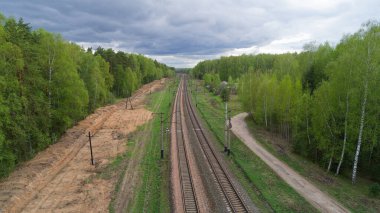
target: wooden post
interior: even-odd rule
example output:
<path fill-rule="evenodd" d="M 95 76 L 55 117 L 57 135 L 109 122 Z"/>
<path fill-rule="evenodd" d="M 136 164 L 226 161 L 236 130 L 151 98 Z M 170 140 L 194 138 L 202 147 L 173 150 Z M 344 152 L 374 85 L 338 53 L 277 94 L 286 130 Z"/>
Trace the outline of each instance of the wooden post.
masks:
<path fill-rule="evenodd" d="M 231 118 L 230 116 L 228 121 L 229 123 L 227 129 L 228 127 L 228 147 L 227 154 L 230 155 L 231 149 L 231 129 L 232 127 Z"/>
<path fill-rule="evenodd" d="M 225 104 L 225 116 L 224 131 L 225 140 L 224 141 L 224 152 L 227 152 L 228 150 L 228 124 L 227 126 L 228 118 L 228 106 L 226 101 Z"/>
<path fill-rule="evenodd" d="M 199 85 L 196 84 L 195 98 L 196 108 L 197 106 L 197 95 L 198 90 L 197 86 Z"/>
<path fill-rule="evenodd" d="M 160 116 L 160 121 L 161 137 L 161 159 L 165 158 L 164 157 L 164 128 L 163 130 L 164 121 L 163 117 L 164 113 L 160 112 L 158 113 L 152 113 L 155 114 L 159 114 Z"/>
<path fill-rule="evenodd" d="M 94 165 L 93 153 L 92 149 L 91 134 L 92 133 L 88 132 L 89 141 L 90 145 L 91 160 L 91 165 Z"/>
<path fill-rule="evenodd" d="M 163 127 L 163 113 L 160 114 L 160 118 L 161 122 L 160 120 L 161 126 L 161 159 L 165 158 L 164 157 L 164 149 L 163 145 L 164 147 L 163 141 L 164 143 L 164 138 L 163 140 L 164 135 L 163 130 L 164 132 Z"/>
<path fill-rule="evenodd" d="M 128 98 L 131 106 L 131 110 L 134 110 L 131 99 L 131 97 Z"/>

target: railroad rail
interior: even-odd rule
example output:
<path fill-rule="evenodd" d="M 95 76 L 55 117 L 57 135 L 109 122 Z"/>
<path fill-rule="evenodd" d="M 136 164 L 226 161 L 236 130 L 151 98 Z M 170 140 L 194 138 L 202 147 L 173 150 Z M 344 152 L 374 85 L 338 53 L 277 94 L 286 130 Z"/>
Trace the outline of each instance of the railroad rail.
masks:
<path fill-rule="evenodd" d="M 183 92 L 184 80 L 182 79 L 178 88 L 174 108 L 173 106 L 173 111 L 175 114 L 176 136 L 177 149 L 179 165 L 180 182 L 182 195 L 182 201 L 185 212 L 199 212 L 199 209 L 193 183 L 191 172 L 189 165 L 188 155 L 187 150 L 189 148 L 186 143 L 185 138 L 183 132 L 183 125 L 181 105 L 183 104 Z"/>
<path fill-rule="evenodd" d="M 233 212 L 249 212 L 249 209 L 235 187 L 230 177 L 215 153 L 215 151 L 211 145 L 209 140 L 206 136 L 203 130 L 199 120 L 196 114 L 187 91 L 187 83 L 186 78 L 183 82 L 183 96 L 188 113 L 191 121 L 192 127 L 195 131 L 195 134 L 198 140 L 210 166 L 212 171 L 219 186 L 225 199 L 224 199 L 227 206 L 227 210 Z"/>

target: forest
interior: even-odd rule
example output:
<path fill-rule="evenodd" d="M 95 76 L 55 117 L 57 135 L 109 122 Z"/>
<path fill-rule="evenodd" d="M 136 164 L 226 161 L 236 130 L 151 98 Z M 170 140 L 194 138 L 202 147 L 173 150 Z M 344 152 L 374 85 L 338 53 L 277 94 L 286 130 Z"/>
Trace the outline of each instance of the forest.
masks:
<path fill-rule="evenodd" d="M 0 151 L 0 177 L 5 177 L 20 163 L 31 158 L 51 144 L 56 142 L 64 132 L 97 108 L 114 102 L 119 98 L 125 98 L 131 96 L 134 91 L 144 84 L 163 77 L 174 75 L 174 69 L 142 55 L 132 54 L 99 47 L 95 51 L 91 49 L 86 50 L 74 43 L 65 40 L 60 35 L 48 32 L 42 29 L 35 30 L 21 19 L 7 18 L 0 14 Z"/>
<path fill-rule="evenodd" d="M 246 55 L 225 57 L 218 59 L 199 62 L 191 71 L 194 78 L 203 79 L 209 88 L 215 88 L 222 80 L 237 85 L 239 99 L 242 103 L 245 111 L 250 112 L 252 118 L 257 125 L 275 134 L 279 135 L 291 143 L 294 152 L 307 158 L 334 174 L 349 177 L 355 184 L 358 175 L 380 182 L 380 86 L 380 24 L 376 22 L 367 22 L 356 33 L 343 36 L 337 45 L 309 43 L 304 45 L 304 50 L 299 53 Z"/>

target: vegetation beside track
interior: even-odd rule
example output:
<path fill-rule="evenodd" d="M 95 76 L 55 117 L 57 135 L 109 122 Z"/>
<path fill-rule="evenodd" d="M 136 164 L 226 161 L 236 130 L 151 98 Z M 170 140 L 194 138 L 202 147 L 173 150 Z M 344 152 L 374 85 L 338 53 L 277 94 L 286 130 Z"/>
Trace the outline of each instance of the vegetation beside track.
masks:
<path fill-rule="evenodd" d="M 169 139 L 164 134 L 164 159 L 161 159 L 160 152 L 161 143 L 160 138 L 160 119 L 159 115 L 156 115 L 152 121 L 151 129 L 148 129 L 144 134 L 151 134 L 147 145 L 145 148 L 145 155 L 141 164 L 140 169 L 142 172 L 142 183 L 136 190 L 137 193 L 133 202 L 128 209 L 132 212 L 170 212 L 170 185 L 169 178 L 170 180 L 169 153 Z M 163 90 L 152 94 L 149 98 L 148 109 L 156 112 L 160 112 L 164 113 L 165 124 L 164 128 L 168 127 L 168 122 L 171 111 L 171 105 L 173 98 L 173 91 L 175 91 L 177 82 L 172 80 Z"/>
<path fill-rule="evenodd" d="M 264 162 L 255 155 L 237 138 L 232 135 L 231 140 L 231 150 L 232 152 L 230 156 L 225 156 L 231 170 L 245 189 L 252 200 L 262 212 L 317 212 L 317 210 L 273 172 Z M 193 103 L 197 100 L 197 109 L 204 122 L 210 130 L 218 143 L 215 145 L 221 150 L 223 150 L 224 132 L 223 128 L 224 124 L 224 105 L 220 97 L 213 95 L 199 85 L 196 88 L 195 83 L 200 84 L 194 80 L 190 89 L 196 92 L 191 92 Z M 236 96 L 231 96 L 229 107 L 232 111 L 232 115 L 242 112 L 241 107 L 236 99 Z M 198 87 L 198 91 L 194 90 Z"/>
<path fill-rule="evenodd" d="M 345 206 L 353 212 L 378 212 L 380 208 L 380 199 L 372 196 L 368 193 L 369 187 L 374 184 L 370 181 L 359 177 L 355 185 L 352 184 L 350 180 L 342 176 L 336 176 L 327 172 L 313 162 L 290 151 L 291 148 L 289 143 L 277 136 L 259 127 L 250 119 L 246 119 L 247 124 L 252 134 L 254 133 L 255 137 L 259 143 L 263 145 L 266 149 L 268 151 L 276 157 L 288 165 L 300 174 L 305 177 L 323 191 L 327 193 Z M 281 145 L 281 149 L 277 148 Z"/>
<path fill-rule="evenodd" d="M 119 170 L 119 178 L 115 188 L 113 197 L 109 206 L 110 212 L 115 212 L 114 203 L 117 192 L 120 188 L 120 184 L 124 177 L 124 174 L 128 164 L 122 163 L 123 161 L 127 161 L 134 157 L 134 147 L 144 139 L 146 144 L 145 144 L 142 162 L 139 162 L 138 170 L 141 174 L 140 181 L 134 190 L 136 192 L 133 196 L 126 210 L 129 212 L 170 212 L 170 183 L 169 152 L 168 154 L 169 147 L 168 138 L 164 134 L 164 159 L 160 159 L 160 149 L 161 145 L 160 136 L 160 119 L 159 115 L 154 115 L 154 118 L 148 123 L 140 127 L 133 133 L 128 136 L 128 149 L 124 154 L 114 159 L 114 163 L 111 163 L 113 171 Z M 173 97 L 173 91 L 175 91 L 177 83 L 173 78 L 165 87 L 163 90 L 153 93 L 147 97 L 148 101 L 147 108 L 153 112 L 164 112 L 164 118 L 167 119 L 171 112 L 171 105 Z M 169 123 L 165 121 L 165 129 Z"/>

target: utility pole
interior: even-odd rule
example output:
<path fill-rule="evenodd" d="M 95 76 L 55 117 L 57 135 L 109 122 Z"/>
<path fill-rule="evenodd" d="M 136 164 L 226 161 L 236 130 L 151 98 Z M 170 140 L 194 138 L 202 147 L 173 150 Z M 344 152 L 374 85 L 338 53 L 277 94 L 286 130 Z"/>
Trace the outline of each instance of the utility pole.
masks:
<path fill-rule="evenodd" d="M 134 109 L 132 103 L 131 98 L 130 96 L 129 100 L 131 107 L 132 111 Z"/>
<path fill-rule="evenodd" d="M 231 127 L 232 129 L 231 117 L 229 117 L 228 120 L 228 128 L 227 126 L 228 130 L 228 148 L 227 153 L 229 156 L 231 149 Z"/>
<path fill-rule="evenodd" d="M 91 138 L 91 134 L 92 133 L 88 132 L 89 142 L 90 146 L 91 160 L 91 165 L 94 165 L 93 153 L 92 148 Z"/>
<path fill-rule="evenodd" d="M 132 104 L 131 97 L 128 97 L 126 100 L 126 109 L 128 109 L 128 102 L 129 102 L 131 106 L 131 110 L 133 110 L 134 109 Z"/>
<path fill-rule="evenodd" d="M 197 106 L 197 98 L 198 86 L 197 88 L 198 84 L 196 84 L 196 88 L 195 91 L 196 89 L 195 94 L 195 98 L 196 108 Z"/>
<path fill-rule="evenodd" d="M 229 145 L 227 145 L 228 141 L 228 131 L 227 133 L 228 129 L 227 123 L 228 117 L 228 105 L 226 100 L 225 105 L 225 124 L 224 128 L 225 127 L 224 131 L 225 139 L 224 148 L 224 152 L 227 152 L 228 150 L 227 146 Z"/>
<path fill-rule="evenodd" d="M 170 142 L 169 133 L 170 131 L 168 126 L 166 129 L 166 140 L 169 145 Z"/>
<path fill-rule="evenodd" d="M 164 133 L 163 126 L 164 122 L 163 117 L 164 113 L 160 112 L 158 113 L 152 113 L 154 114 L 158 114 L 160 115 L 160 119 L 161 135 L 161 159 L 163 159 L 164 155 L 164 143 L 163 143 L 164 141 L 163 136 L 164 138 Z"/>
<path fill-rule="evenodd" d="M 163 145 L 164 139 L 163 140 L 164 135 L 163 130 L 164 132 L 163 127 L 163 113 L 160 113 L 160 117 L 161 133 L 161 159 L 163 159 L 164 155 L 164 143 Z"/>

